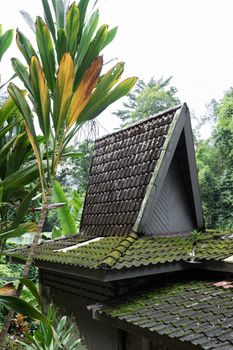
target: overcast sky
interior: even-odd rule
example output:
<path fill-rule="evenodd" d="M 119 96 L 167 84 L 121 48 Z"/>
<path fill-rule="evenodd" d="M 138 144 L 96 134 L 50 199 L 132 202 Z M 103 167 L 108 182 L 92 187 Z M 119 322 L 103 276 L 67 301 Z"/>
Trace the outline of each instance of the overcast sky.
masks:
<path fill-rule="evenodd" d="M 135 75 L 146 80 L 153 76 L 157 78 L 173 76 L 173 83 L 179 90 L 178 95 L 182 101 L 186 101 L 191 109 L 195 111 L 197 116 L 204 113 L 206 104 L 213 98 L 220 99 L 228 88 L 233 85 L 233 23 L 232 19 L 233 7 L 233 0 L 227 0 L 136 0 L 99 0 L 99 5 L 101 16 L 101 22 L 114 26 L 119 25 L 118 35 L 106 52 L 106 59 L 115 57 L 126 62 L 125 77 Z M 33 17 L 41 12 L 40 0 L 10 0 L 3 3 L 1 8 L 0 21 L 5 28 L 18 27 L 30 34 L 30 30 L 24 23 L 19 13 L 19 9 L 24 9 L 31 13 Z M 112 110 L 119 106 L 115 105 L 99 119 L 108 132 L 119 125 L 117 118 L 110 115 Z M 10 56 L 19 55 L 14 44 L 2 64 L 1 71 L 4 77 L 10 74 L 10 67 L 7 61 Z"/>

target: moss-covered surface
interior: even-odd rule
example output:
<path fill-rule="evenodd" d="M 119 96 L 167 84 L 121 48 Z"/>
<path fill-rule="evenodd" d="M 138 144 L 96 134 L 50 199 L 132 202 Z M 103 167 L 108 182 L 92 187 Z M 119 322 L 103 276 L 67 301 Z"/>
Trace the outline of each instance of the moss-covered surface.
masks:
<path fill-rule="evenodd" d="M 233 255 L 233 238 L 230 232 L 208 231 L 207 232 L 186 236 L 177 235 L 173 236 L 139 237 L 135 234 L 131 234 L 126 237 L 120 237 L 112 236 L 104 237 L 99 240 L 92 241 L 94 237 L 79 236 L 69 237 L 65 239 L 57 240 L 49 242 L 45 242 L 38 246 L 36 256 L 36 260 L 44 261 L 95 269 L 115 269 L 132 268 L 160 264 L 188 261 L 223 260 Z M 77 245 L 82 244 L 75 248 L 65 251 L 61 249 Z M 20 253 L 26 255 L 28 248 L 23 248 Z M 84 241 L 89 244 L 83 245 Z"/>
<path fill-rule="evenodd" d="M 224 288 L 222 283 L 216 285 L 216 281 L 193 281 L 174 283 L 166 286 L 154 288 L 147 292 L 124 298 L 124 301 L 118 300 L 109 307 L 105 306 L 99 312 L 112 319 L 117 319 L 150 331 L 173 338 L 178 338 L 183 342 L 185 341 L 200 345 L 204 349 L 233 349 L 233 288 L 232 281 L 226 281 Z"/>

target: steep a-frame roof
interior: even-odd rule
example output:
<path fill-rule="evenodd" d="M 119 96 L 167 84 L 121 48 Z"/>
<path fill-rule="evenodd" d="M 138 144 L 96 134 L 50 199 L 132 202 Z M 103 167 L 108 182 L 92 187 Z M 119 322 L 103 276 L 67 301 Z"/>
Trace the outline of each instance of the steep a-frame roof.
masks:
<path fill-rule="evenodd" d="M 157 233 L 190 231 L 195 228 L 203 229 L 203 220 L 198 183 L 189 113 L 187 105 L 183 104 L 167 110 L 132 126 L 99 139 L 95 143 L 94 152 L 80 230 L 81 234 L 89 236 L 124 236 L 133 232 L 151 234 Z M 186 188 L 185 201 L 180 199 L 180 193 L 184 192 Z M 184 222 L 184 229 L 179 224 L 181 220 L 181 215 Z M 169 217 L 162 217 L 167 210 Z M 171 184 L 174 173 L 176 181 Z M 177 206 L 177 201 L 180 202 L 181 207 Z M 171 195 L 172 191 L 177 195 Z"/>

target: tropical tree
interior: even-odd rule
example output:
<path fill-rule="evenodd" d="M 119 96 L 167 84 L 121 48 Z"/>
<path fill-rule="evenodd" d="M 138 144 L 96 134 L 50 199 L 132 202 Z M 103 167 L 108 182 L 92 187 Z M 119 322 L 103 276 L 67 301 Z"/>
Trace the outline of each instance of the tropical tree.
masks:
<path fill-rule="evenodd" d="M 27 66 L 16 58 L 11 59 L 14 71 L 24 84 L 27 94 L 13 83 L 9 84 L 8 91 L 23 118 L 26 131 L 32 147 L 37 164 L 40 178 L 41 200 L 41 209 L 39 221 L 32 245 L 21 277 L 25 278 L 28 274 L 46 217 L 49 210 L 60 205 L 50 204 L 51 192 L 61 159 L 65 156 L 67 147 L 69 143 L 85 122 L 95 118 L 112 103 L 128 93 L 136 82 L 136 78 L 129 78 L 119 83 L 124 67 L 124 63 L 118 63 L 103 74 L 103 57 L 99 55 L 108 44 L 115 38 L 116 28 L 109 30 L 108 25 L 101 25 L 98 29 L 99 14 L 97 9 L 89 18 L 86 18 L 87 8 L 89 1 L 85 0 L 80 0 L 78 4 L 74 3 L 67 9 L 63 0 L 54 1 L 42 0 L 44 11 L 44 19 L 37 17 L 35 25 L 29 18 L 29 24 L 35 32 L 37 46 L 37 50 L 22 32 L 17 29 L 16 42 L 26 62 Z M 42 135 L 42 140 L 39 144 L 35 124 L 35 118 L 38 121 Z M 3 338 L 8 327 L 13 312 L 9 312 L 1 337 Z M 16 291 L 18 296 L 22 288 L 21 283 Z"/>
<path fill-rule="evenodd" d="M 179 99 L 176 95 L 177 91 L 177 88 L 171 85 L 170 86 L 172 77 L 166 78 L 168 79 L 161 78 L 157 80 L 153 77 L 146 84 L 143 80 L 139 80 L 136 85 L 134 90 L 129 94 L 127 100 L 123 104 L 124 108 L 113 113 L 115 115 L 120 118 L 122 122 L 122 126 L 125 126 L 146 118 L 168 108 L 180 103 Z"/>
<path fill-rule="evenodd" d="M 219 102 L 213 100 L 209 106 L 206 115 L 201 120 L 201 124 L 208 127 L 211 126 L 211 137 L 207 140 L 202 140 L 199 138 L 197 150 L 196 154 L 203 205 L 206 223 L 207 227 L 218 227 L 226 229 L 233 229 L 233 188 L 232 184 L 233 174 L 233 118 L 233 88 L 230 88 Z"/>

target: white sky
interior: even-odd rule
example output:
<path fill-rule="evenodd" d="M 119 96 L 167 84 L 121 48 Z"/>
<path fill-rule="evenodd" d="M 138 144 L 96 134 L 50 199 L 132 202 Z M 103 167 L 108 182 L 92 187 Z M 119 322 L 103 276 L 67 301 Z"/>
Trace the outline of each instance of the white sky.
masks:
<path fill-rule="evenodd" d="M 219 99 L 228 88 L 233 85 L 233 23 L 232 19 L 233 7 L 233 0 L 163 0 L 99 0 L 99 5 L 101 16 L 101 23 L 107 23 L 111 26 L 119 25 L 118 36 L 106 51 L 106 59 L 116 57 L 126 63 L 125 76 L 135 75 L 147 80 L 154 75 L 155 78 L 173 76 L 173 83 L 179 90 L 178 95 L 182 101 L 186 101 L 191 109 L 195 111 L 197 116 L 205 112 L 205 105 L 213 98 Z M 41 10 L 40 0 L 9 0 L 1 4 L 0 22 L 7 28 L 20 28 L 29 35 L 30 31 L 19 13 L 19 9 L 25 9 L 34 16 L 40 14 Z M 116 104 L 99 119 L 108 132 L 119 125 L 119 120 L 111 115 L 111 111 L 117 108 L 120 104 Z M 11 70 L 8 61 L 9 57 L 19 55 L 14 44 L 6 57 L 3 61 L 0 70 L 4 78 L 10 75 Z"/>

